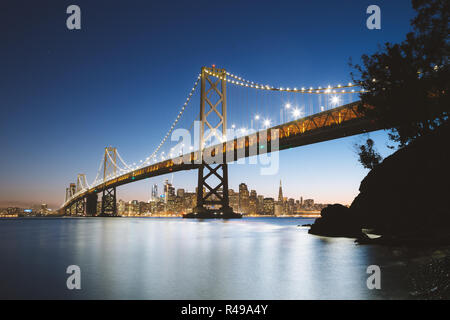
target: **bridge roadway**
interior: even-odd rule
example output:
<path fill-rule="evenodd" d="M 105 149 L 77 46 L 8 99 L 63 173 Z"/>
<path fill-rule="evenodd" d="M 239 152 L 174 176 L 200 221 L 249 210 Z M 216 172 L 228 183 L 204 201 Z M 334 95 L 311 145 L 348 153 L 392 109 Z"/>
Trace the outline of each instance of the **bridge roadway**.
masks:
<path fill-rule="evenodd" d="M 272 152 L 272 139 L 279 138 L 279 147 L 274 149 L 283 150 L 368 132 L 383 129 L 375 121 L 365 118 L 358 108 L 359 101 L 352 103 L 299 119 L 242 137 L 203 149 L 205 154 L 220 157 L 221 153 L 223 161 L 232 162 L 240 158 Z M 178 157 L 153 164 L 119 176 L 78 194 L 63 205 L 62 209 L 72 206 L 79 200 L 93 193 L 99 193 L 106 189 L 119 186 L 148 178 L 179 171 L 195 169 L 199 167 L 199 150 Z"/>

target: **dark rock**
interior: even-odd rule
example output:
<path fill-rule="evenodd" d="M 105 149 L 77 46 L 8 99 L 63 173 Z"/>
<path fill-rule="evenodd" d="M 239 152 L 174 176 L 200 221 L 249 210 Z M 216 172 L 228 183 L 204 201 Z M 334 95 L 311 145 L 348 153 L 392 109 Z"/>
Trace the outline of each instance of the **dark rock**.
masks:
<path fill-rule="evenodd" d="M 370 243 L 376 244 L 399 245 L 405 244 L 410 245 L 450 243 L 450 208 L 446 200 L 450 192 L 450 172 L 449 168 L 450 160 L 449 144 L 450 132 L 450 124 L 446 123 L 432 133 L 418 138 L 407 146 L 398 150 L 369 172 L 360 185 L 360 192 L 349 208 L 337 204 L 329 206 L 323 209 L 321 215 L 310 228 L 309 233 L 324 236 L 355 237 L 360 244 Z M 362 227 L 383 236 L 372 240 L 361 231 Z"/>
<path fill-rule="evenodd" d="M 449 146 L 450 128 L 448 122 L 431 134 L 419 138 L 407 146 L 395 152 L 367 174 L 361 183 L 360 192 L 351 205 L 350 210 L 356 214 L 363 228 L 374 229 L 375 233 L 387 236 L 404 236 L 444 234 L 450 234 L 450 208 L 446 200 L 450 192 L 449 182 L 450 178 L 449 170 L 450 158 Z M 389 237 L 379 241 L 393 241 Z"/>
<path fill-rule="evenodd" d="M 321 218 L 317 218 L 309 231 L 310 234 L 335 237 L 365 238 L 365 234 L 361 230 L 361 224 L 357 216 L 349 208 L 339 204 L 336 204 L 328 206 L 321 211 Z"/>

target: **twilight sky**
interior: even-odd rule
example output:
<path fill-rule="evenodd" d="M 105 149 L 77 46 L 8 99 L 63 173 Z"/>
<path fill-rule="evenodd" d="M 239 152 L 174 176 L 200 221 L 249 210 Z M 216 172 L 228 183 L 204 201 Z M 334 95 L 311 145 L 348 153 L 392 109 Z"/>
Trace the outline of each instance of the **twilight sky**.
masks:
<path fill-rule="evenodd" d="M 275 1 L 143 1 L 42 0 L 38 1 L 4 0 L 0 4 L 1 41 L 0 60 L 0 145 L 0 205 L 47 202 L 55 208 L 63 201 L 65 187 L 81 172 L 87 173 L 89 182 L 94 179 L 105 145 L 115 145 L 126 160 L 132 162 L 146 157 L 159 143 L 175 117 L 202 66 L 214 64 L 253 80 L 289 87 L 306 84 L 315 86 L 350 82 L 349 57 L 358 62 L 362 53 L 373 53 L 381 43 L 401 41 L 410 29 L 409 21 L 414 15 L 409 0 Z M 314 198 L 317 202 L 349 204 L 357 194 L 360 181 L 368 173 L 357 162 L 352 145 L 365 137 L 355 136 L 280 152 L 280 169 L 277 175 L 261 176 L 257 165 L 230 165 L 230 186 L 236 190 L 241 181 L 266 196 L 276 196 L 281 178 L 286 196 L 298 198 Z M 139 182 L 118 188 L 118 197 L 125 200 L 147 200 L 153 183 L 161 184 L 169 175 Z M 82 30 L 71 31 L 66 28 L 66 8 L 71 4 L 80 5 L 82 14 Z M 382 30 L 366 29 L 366 7 L 375 3 L 381 7 Z M 173 180 L 175 186 L 195 190 L 196 172 L 174 173 Z M 383 157 L 390 153 L 386 132 L 370 133 Z M 191 106 L 197 113 L 198 101 L 193 101 Z"/>

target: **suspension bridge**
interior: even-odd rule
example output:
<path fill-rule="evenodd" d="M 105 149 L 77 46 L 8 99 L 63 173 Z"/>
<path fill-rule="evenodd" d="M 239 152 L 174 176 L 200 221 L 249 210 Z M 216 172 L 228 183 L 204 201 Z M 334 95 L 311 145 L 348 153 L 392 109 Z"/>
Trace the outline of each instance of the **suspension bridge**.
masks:
<path fill-rule="evenodd" d="M 241 217 L 229 207 L 228 188 L 228 163 L 244 158 L 263 155 L 283 150 L 381 129 L 376 121 L 366 118 L 357 106 L 361 103 L 356 99 L 363 90 L 353 83 L 314 87 L 278 87 L 256 83 L 214 66 L 202 68 L 191 91 L 165 136 L 160 143 L 150 155 L 137 163 L 128 164 L 115 147 L 106 147 L 95 180 L 89 185 L 85 174 L 78 174 L 76 183 L 71 183 L 66 189 L 65 200 L 60 209 L 65 215 L 88 216 L 117 216 L 116 199 L 116 187 L 145 179 L 184 170 L 198 170 L 198 177 L 196 203 L 189 217 L 206 218 L 210 217 L 229 218 Z M 175 133 L 174 130 L 183 128 L 183 134 L 189 133 L 189 137 L 194 136 L 194 141 L 184 141 L 171 147 L 168 142 L 168 138 Z M 199 101 L 201 110 L 191 108 L 187 113 L 189 103 L 193 100 L 197 92 L 200 83 Z M 101 196 L 101 205 L 99 209 L 97 203 Z"/>

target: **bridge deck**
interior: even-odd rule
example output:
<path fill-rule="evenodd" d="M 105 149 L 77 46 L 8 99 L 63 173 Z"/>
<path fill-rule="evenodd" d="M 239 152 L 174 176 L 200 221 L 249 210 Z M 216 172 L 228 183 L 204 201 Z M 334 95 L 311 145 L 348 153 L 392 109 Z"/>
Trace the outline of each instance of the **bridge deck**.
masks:
<path fill-rule="evenodd" d="M 358 110 L 359 101 L 286 123 L 261 131 L 220 144 L 205 148 L 203 156 L 208 155 L 220 162 L 233 162 L 240 158 L 252 156 L 301 146 L 335 139 L 371 131 L 382 129 L 375 121 L 365 118 Z M 119 186 L 152 177 L 174 172 L 194 169 L 198 168 L 200 162 L 198 150 L 179 157 L 167 160 L 138 169 L 117 177 L 77 195 L 64 204 L 63 208 L 70 206 L 88 194 L 101 192 L 105 189 Z M 278 147 L 275 142 L 278 138 Z"/>

